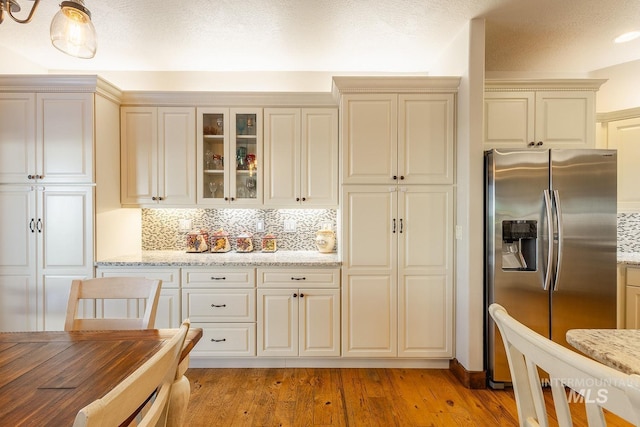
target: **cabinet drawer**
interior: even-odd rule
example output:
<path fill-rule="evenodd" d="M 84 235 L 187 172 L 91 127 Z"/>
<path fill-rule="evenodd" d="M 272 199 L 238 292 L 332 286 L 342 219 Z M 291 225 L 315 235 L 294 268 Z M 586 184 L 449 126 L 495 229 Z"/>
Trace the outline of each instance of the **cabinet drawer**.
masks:
<path fill-rule="evenodd" d="M 303 269 L 299 268 L 291 269 L 281 269 L 257 268 L 257 281 L 259 287 L 282 288 L 298 288 L 302 287 L 309 288 L 338 288 L 340 285 L 340 269 L 326 268 L 328 269 Z"/>
<path fill-rule="evenodd" d="M 183 290 L 183 316 L 195 322 L 246 322 L 255 321 L 255 290 L 251 289 L 241 289 L 235 290 L 231 289 L 215 290 L 200 289 L 198 290 Z"/>
<path fill-rule="evenodd" d="M 640 286 L 640 268 L 635 268 L 627 267 L 626 270 L 626 284 L 629 285 L 636 286 Z"/>
<path fill-rule="evenodd" d="M 180 269 L 164 269 L 146 268 L 142 269 L 130 268 L 126 269 L 120 268 L 106 268 L 102 267 L 97 269 L 96 273 L 96 277 L 141 277 L 151 279 L 158 279 L 162 280 L 162 288 L 178 288 L 180 285 Z"/>
<path fill-rule="evenodd" d="M 255 287 L 255 271 L 253 268 L 233 269 L 225 268 L 227 269 L 183 269 L 182 276 L 183 287 L 204 287 L 208 288 L 215 287 L 225 288 L 232 287 Z"/>
<path fill-rule="evenodd" d="M 254 323 L 192 323 L 191 327 L 203 329 L 203 335 L 201 339 L 192 350 L 191 355 L 195 357 L 202 356 L 217 356 L 221 357 L 242 356 L 256 356 L 255 335 L 256 328 Z"/>

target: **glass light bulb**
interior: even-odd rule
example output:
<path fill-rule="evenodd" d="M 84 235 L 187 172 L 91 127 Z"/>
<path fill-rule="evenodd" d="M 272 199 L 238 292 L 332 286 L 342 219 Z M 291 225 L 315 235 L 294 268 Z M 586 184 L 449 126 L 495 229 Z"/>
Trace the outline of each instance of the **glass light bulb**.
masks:
<path fill-rule="evenodd" d="M 95 29 L 89 15 L 83 11 L 74 7 L 74 2 L 63 2 L 60 10 L 54 17 L 52 21 L 50 30 L 52 43 L 58 49 L 65 53 L 76 57 L 88 59 L 94 57 L 97 47 Z"/>

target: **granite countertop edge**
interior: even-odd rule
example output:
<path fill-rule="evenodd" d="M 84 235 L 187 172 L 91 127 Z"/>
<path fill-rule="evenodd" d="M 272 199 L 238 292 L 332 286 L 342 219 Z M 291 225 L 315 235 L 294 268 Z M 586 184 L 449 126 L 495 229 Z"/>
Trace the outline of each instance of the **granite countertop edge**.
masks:
<path fill-rule="evenodd" d="M 636 265 L 640 265 L 640 252 L 618 252 L 617 255 L 617 261 L 619 264 Z"/>
<path fill-rule="evenodd" d="M 158 266 L 167 267 L 220 266 L 258 266 L 295 266 L 318 267 L 340 267 L 342 264 L 337 253 L 322 253 L 314 251 L 279 251 L 272 253 L 253 252 L 247 253 L 240 253 L 233 251 L 222 253 L 189 253 L 182 251 L 144 251 L 140 253 L 120 256 L 95 262 L 95 267 L 154 267 Z"/>

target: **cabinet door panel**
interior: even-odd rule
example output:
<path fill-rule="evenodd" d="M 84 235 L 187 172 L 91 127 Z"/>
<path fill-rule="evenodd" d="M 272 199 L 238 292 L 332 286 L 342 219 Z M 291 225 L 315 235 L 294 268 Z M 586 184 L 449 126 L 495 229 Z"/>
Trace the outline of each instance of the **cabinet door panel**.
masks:
<path fill-rule="evenodd" d="M 19 185 L 2 185 L 0 191 L 0 274 L 29 276 L 35 274 L 36 260 L 36 192 L 31 186 Z"/>
<path fill-rule="evenodd" d="M 303 205 L 322 206 L 338 206 L 338 180 L 339 176 L 338 165 L 338 116 L 337 109 L 319 108 L 317 109 L 302 109 L 302 116 L 301 179 L 301 194 L 306 200 Z"/>
<path fill-rule="evenodd" d="M 401 279 L 399 289 L 399 356 L 410 357 L 453 357 L 452 346 L 452 293 L 448 285 L 446 276 L 421 276 L 404 274 Z"/>
<path fill-rule="evenodd" d="M 37 103 L 38 107 L 37 116 L 38 125 L 37 132 L 38 147 L 42 150 L 38 154 L 38 162 L 42 162 L 42 168 L 38 173 L 44 176 L 41 182 L 74 182 L 89 183 L 93 181 L 93 95 L 80 93 L 76 94 L 51 94 L 37 94 Z"/>
<path fill-rule="evenodd" d="M 343 220 L 344 230 L 343 234 L 346 238 L 344 244 L 344 262 L 346 267 L 352 270 L 358 269 L 384 271 L 389 272 L 395 268 L 397 257 L 397 234 L 399 230 L 399 222 L 397 216 L 397 195 L 395 187 L 388 188 L 377 186 L 351 186 L 344 188 L 344 199 L 343 203 L 345 216 Z"/>
<path fill-rule="evenodd" d="M 258 356 L 298 356 L 298 298 L 293 296 L 295 290 L 258 290 L 257 325 L 258 331 L 257 350 Z"/>
<path fill-rule="evenodd" d="M 264 135 L 265 151 L 267 157 L 265 165 L 265 205 L 283 206 L 300 205 L 300 142 L 301 132 L 300 109 L 289 109 L 277 108 L 277 109 L 264 109 L 265 122 L 264 127 L 265 137 Z"/>
<path fill-rule="evenodd" d="M 195 109 L 186 107 L 158 108 L 158 186 L 157 195 L 163 197 L 163 203 L 170 204 L 195 204 L 196 198 L 196 188 L 195 177 L 196 164 Z"/>
<path fill-rule="evenodd" d="M 13 275 L 0 276 L 0 331 L 5 332 L 32 331 L 37 330 L 37 296 L 35 276 Z"/>
<path fill-rule="evenodd" d="M 387 275 L 357 275 L 346 273 L 343 282 L 343 316 L 343 335 L 343 357 L 395 357 L 397 352 L 397 283 L 394 277 Z"/>
<path fill-rule="evenodd" d="M 121 204 L 155 203 L 151 198 L 156 196 L 158 168 L 157 135 L 157 109 L 153 107 L 127 107 L 121 109 Z"/>
<path fill-rule="evenodd" d="M 167 328 L 179 328 L 182 320 L 180 316 L 180 291 L 177 289 L 163 289 L 161 290 L 156 313 L 156 319 L 154 327 L 158 329 Z"/>
<path fill-rule="evenodd" d="M 595 109 L 594 94 L 590 92 L 536 92 L 536 128 L 535 135 L 536 141 L 542 141 L 547 147 L 551 146 L 559 148 L 584 148 L 593 147 L 595 143 Z"/>
<path fill-rule="evenodd" d="M 29 183 L 28 175 L 37 174 L 36 162 L 35 125 L 35 95 L 20 93 L 1 93 L 0 99 L 0 183 Z"/>
<path fill-rule="evenodd" d="M 45 275 L 41 280 L 41 287 L 43 311 L 42 320 L 43 324 L 39 325 L 39 329 L 50 331 L 60 331 L 64 330 L 70 287 L 73 280 L 80 279 L 86 279 L 88 276 L 78 275 Z"/>
<path fill-rule="evenodd" d="M 301 289 L 299 301 L 300 306 L 299 315 L 300 313 L 299 326 L 301 335 L 299 339 L 299 356 L 340 356 L 339 337 L 340 324 L 339 309 L 339 290 L 317 290 Z"/>
<path fill-rule="evenodd" d="M 43 223 L 38 225 L 43 231 L 41 265 L 48 275 L 55 269 L 86 269 L 88 275 L 92 275 L 93 267 L 93 187 L 60 187 L 46 186 L 42 192 L 42 212 L 40 216 Z"/>
<path fill-rule="evenodd" d="M 619 211 L 626 211 L 635 212 L 640 211 L 640 193 L 638 190 L 638 183 L 640 180 L 640 173 L 638 170 L 638 164 L 640 164 L 640 118 L 632 118 L 608 123 L 608 148 L 617 149 L 618 153 L 617 159 L 618 163 L 617 198 Z"/>
<path fill-rule="evenodd" d="M 342 101 L 343 115 L 342 184 L 394 183 L 393 176 L 397 174 L 397 95 L 378 94 L 374 95 L 345 95 Z"/>
<path fill-rule="evenodd" d="M 484 140 L 485 148 L 525 148 L 534 140 L 535 124 L 535 97 L 533 92 L 501 92 L 497 93 L 487 92 L 484 98 Z"/>
<path fill-rule="evenodd" d="M 409 184 L 421 183 L 426 184 L 453 184 L 454 146 L 454 94 L 428 94 L 426 95 L 399 95 L 398 132 L 398 173 L 402 182 Z"/>
<path fill-rule="evenodd" d="M 399 256 L 401 269 L 405 270 L 409 269 L 434 274 L 444 274 L 451 273 L 453 253 L 453 189 L 449 186 L 421 186 L 400 189 L 399 215 L 402 222 L 402 228 L 399 234 Z"/>

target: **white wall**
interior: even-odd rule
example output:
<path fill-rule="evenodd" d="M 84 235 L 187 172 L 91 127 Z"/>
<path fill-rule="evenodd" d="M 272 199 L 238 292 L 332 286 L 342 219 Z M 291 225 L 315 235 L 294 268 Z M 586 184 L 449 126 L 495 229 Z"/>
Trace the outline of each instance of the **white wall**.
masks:
<path fill-rule="evenodd" d="M 640 91 L 637 89 L 640 82 L 640 60 L 601 69 L 590 73 L 591 78 L 609 79 L 602 86 L 597 94 L 596 101 L 596 112 L 601 113 L 640 107 Z"/>
<path fill-rule="evenodd" d="M 47 69 L 27 60 L 22 56 L 0 45 L 0 58 L 3 58 L 0 62 L 0 74 L 47 74 Z"/>
<path fill-rule="evenodd" d="M 456 155 L 457 159 L 456 180 L 457 184 L 456 211 L 456 225 L 461 228 L 461 237 L 456 242 L 456 358 L 468 371 L 480 371 L 484 370 L 483 353 L 483 320 L 484 316 L 483 287 L 483 228 L 483 150 L 482 145 L 483 121 L 485 21 L 480 19 L 474 19 L 461 31 L 439 60 L 438 66 L 431 70 L 431 75 L 453 75 L 462 77 L 458 94 L 457 123 L 457 144 Z"/>

